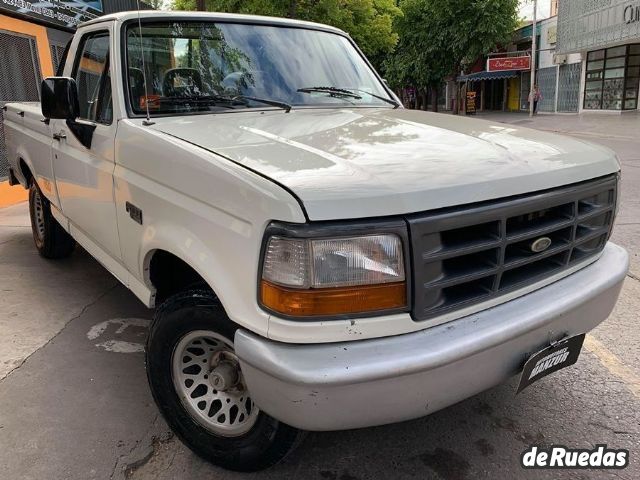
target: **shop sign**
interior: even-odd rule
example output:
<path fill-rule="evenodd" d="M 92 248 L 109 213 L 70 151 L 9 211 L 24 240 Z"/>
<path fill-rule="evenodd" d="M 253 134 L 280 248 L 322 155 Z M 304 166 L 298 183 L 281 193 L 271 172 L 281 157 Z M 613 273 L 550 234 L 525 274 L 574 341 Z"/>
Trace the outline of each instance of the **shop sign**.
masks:
<path fill-rule="evenodd" d="M 26 0 L 0 0 L 0 13 L 6 11 L 37 21 L 50 25 L 72 29 L 76 27 L 78 23 L 84 22 L 95 18 L 103 13 L 103 9 L 102 0 L 48 0 L 31 2 Z"/>
<path fill-rule="evenodd" d="M 465 110 L 466 114 L 475 114 L 476 112 L 476 92 L 474 91 L 467 91 L 466 94 L 466 101 Z"/>
<path fill-rule="evenodd" d="M 524 70 L 530 70 L 530 66 L 531 60 L 530 56 L 520 56 L 518 57 L 501 57 L 489 58 L 487 62 L 487 71 L 501 71 Z"/>

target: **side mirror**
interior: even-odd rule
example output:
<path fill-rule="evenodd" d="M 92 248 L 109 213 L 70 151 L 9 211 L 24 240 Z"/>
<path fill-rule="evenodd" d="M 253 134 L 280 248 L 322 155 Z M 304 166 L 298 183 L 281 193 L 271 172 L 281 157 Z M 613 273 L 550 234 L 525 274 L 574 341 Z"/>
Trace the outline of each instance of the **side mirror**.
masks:
<path fill-rule="evenodd" d="M 57 119 L 74 120 L 78 117 L 79 107 L 78 95 L 76 82 L 73 78 L 65 77 L 48 77 L 42 81 L 41 90 L 41 107 L 43 116 L 47 119 Z"/>

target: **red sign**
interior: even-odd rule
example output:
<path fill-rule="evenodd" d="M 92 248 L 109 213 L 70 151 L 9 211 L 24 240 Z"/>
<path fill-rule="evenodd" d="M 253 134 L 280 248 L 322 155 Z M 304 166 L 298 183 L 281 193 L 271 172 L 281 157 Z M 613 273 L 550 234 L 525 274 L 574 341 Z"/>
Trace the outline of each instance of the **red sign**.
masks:
<path fill-rule="evenodd" d="M 489 58 L 487 62 L 487 71 L 499 71 L 522 70 L 530 70 L 531 66 L 530 67 L 531 60 L 530 56 L 521 56 L 517 57 L 507 57 Z"/>

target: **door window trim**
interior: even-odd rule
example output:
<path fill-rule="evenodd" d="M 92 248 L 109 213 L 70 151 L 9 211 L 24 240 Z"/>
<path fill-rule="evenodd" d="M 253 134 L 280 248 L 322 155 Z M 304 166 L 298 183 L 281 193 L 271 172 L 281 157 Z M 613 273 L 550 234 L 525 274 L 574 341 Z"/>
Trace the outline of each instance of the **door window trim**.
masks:
<path fill-rule="evenodd" d="M 109 29 L 100 29 L 98 30 L 93 30 L 83 35 L 78 44 L 71 74 L 71 78 L 75 80 L 83 52 L 87 41 L 93 37 L 106 35 L 109 46 L 106 58 L 105 59 L 105 66 L 101 74 L 99 91 L 98 96 L 98 103 L 96 106 L 96 115 L 98 111 L 98 107 L 102 107 L 103 95 L 106 82 L 105 81 L 105 72 L 109 72 L 109 81 L 111 81 L 113 76 L 112 76 L 110 71 L 111 65 L 111 39 L 112 41 L 111 32 Z M 95 119 L 94 120 L 78 117 L 82 120 L 94 123 L 98 125 L 106 125 L 108 126 L 113 124 L 113 114 L 111 122 L 102 122 Z M 114 110 L 113 99 L 113 95 L 111 101 L 111 109 Z"/>

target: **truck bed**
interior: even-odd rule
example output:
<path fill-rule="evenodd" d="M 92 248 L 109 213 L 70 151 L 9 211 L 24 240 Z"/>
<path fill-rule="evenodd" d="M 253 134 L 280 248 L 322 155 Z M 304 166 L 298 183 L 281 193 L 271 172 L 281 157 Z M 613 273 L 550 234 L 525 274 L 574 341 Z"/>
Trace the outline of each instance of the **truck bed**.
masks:
<path fill-rule="evenodd" d="M 4 124 L 8 164 L 10 169 L 21 184 L 27 188 L 30 175 L 34 175 L 44 195 L 55 205 L 60 205 L 55 191 L 51 153 L 52 133 L 49 124 L 43 121 L 43 117 L 41 111 L 40 102 L 17 102 L 5 104 Z"/>

